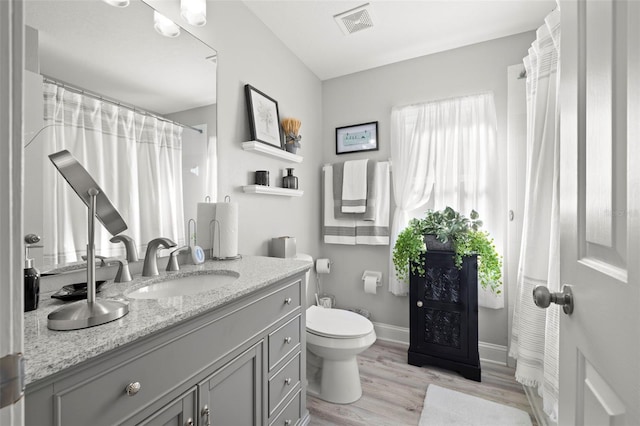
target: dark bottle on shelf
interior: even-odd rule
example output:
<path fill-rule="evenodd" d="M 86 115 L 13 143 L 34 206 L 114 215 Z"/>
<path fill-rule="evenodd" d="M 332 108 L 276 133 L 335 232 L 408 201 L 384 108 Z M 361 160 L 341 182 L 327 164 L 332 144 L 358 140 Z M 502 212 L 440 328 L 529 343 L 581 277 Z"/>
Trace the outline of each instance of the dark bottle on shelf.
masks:
<path fill-rule="evenodd" d="M 298 179 L 297 177 L 293 175 L 293 168 L 287 168 L 287 176 L 283 176 L 283 188 L 294 189 L 298 189 Z"/>

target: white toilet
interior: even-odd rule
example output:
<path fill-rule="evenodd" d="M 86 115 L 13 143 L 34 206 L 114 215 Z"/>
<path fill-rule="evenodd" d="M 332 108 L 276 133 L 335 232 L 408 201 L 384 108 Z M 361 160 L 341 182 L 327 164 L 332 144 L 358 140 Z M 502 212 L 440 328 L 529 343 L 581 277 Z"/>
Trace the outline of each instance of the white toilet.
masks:
<path fill-rule="evenodd" d="M 367 318 L 353 312 L 340 309 L 326 309 L 313 304 L 315 291 L 315 287 L 312 283 L 311 274 L 307 272 L 307 300 L 306 321 L 307 367 L 308 393 L 329 402 L 343 404 L 347 404 L 357 401 L 362 394 L 359 372 L 356 356 L 371 346 L 377 340 L 373 325 Z M 299 254 L 295 258 L 312 262 L 313 260 L 309 255 Z"/>

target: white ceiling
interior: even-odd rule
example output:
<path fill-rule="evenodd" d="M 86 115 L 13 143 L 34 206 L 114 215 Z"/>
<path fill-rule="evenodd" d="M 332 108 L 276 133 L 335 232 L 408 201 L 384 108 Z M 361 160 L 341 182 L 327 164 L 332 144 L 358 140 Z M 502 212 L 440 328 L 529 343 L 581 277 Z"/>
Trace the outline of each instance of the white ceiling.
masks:
<path fill-rule="evenodd" d="M 428 0 L 369 0 L 373 17 L 374 27 L 348 35 L 341 31 L 333 16 L 367 3 L 367 0 L 356 1 L 302 0 L 243 0 L 249 8 L 291 50 L 322 80 L 328 79 L 450 49 L 533 30 L 543 24 L 545 16 L 555 8 L 556 0 L 448 0 L 444 1 Z"/>

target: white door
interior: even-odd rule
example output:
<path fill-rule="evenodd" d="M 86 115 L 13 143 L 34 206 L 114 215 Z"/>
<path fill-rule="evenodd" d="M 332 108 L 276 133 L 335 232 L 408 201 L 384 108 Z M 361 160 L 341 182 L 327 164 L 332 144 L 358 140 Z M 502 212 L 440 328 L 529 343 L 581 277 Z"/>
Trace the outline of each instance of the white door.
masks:
<path fill-rule="evenodd" d="M 23 424 L 23 414 L 24 410 L 19 375 L 20 354 L 23 349 L 23 324 L 22 289 L 23 275 L 22 242 L 22 205 L 21 201 L 22 187 L 22 86 L 23 52 L 23 5 L 21 0 L 0 0 L 0 388 L 0 425 L 18 426 Z"/>
<path fill-rule="evenodd" d="M 640 97 L 640 1 L 594 0 L 560 1 L 562 19 L 561 74 L 561 282 L 572 287 L 575 303 L 573 315 L 561 315 L 560 334 L 560 392 L 559 425 L 640 425 Z"/>

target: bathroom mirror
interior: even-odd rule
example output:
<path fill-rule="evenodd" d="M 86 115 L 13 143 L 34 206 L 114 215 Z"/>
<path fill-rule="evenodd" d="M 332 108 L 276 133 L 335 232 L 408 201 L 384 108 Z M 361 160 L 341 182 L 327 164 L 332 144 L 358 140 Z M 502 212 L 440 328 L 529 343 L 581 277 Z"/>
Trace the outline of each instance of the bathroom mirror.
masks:
<path fill-rule="evenodd" d="M 129 6 L 123 8 L 113 7 L 100 0 L 67 1 L 47 0 L 25 1 L 26 39 L 24 189 L 25 232 L 41 235 L 44 249 L 32 250 L 38 268 L 44 270 L 79 260 L 86 246 L 86 209 L 75 195 L 67 197 L 68 185 L 54 176 L 55 170 L 46 156 L 66 148 L 83 163 L 109 195 L 116 208 L 121 212 L 129 228 L 125 233 L 135 238 L 141 258 L 148 240 L 161 236 L 171 238 L 180 245 L 188 242 L 187 220 L 196 217 L 196 205 L 207 197 L 216 201 L 216 51 L 189 33 L 187 23 L 175 22 L 182 27 L 178 37 L 171 38 L 160 35 L 154 28 L 154 9 L 141 0 L 132 0 Z M 124 246 L 109 243 L 110 234 L 104 232 L 96 237 L 96 253 L 107 257 L 124 255 Z"/>

